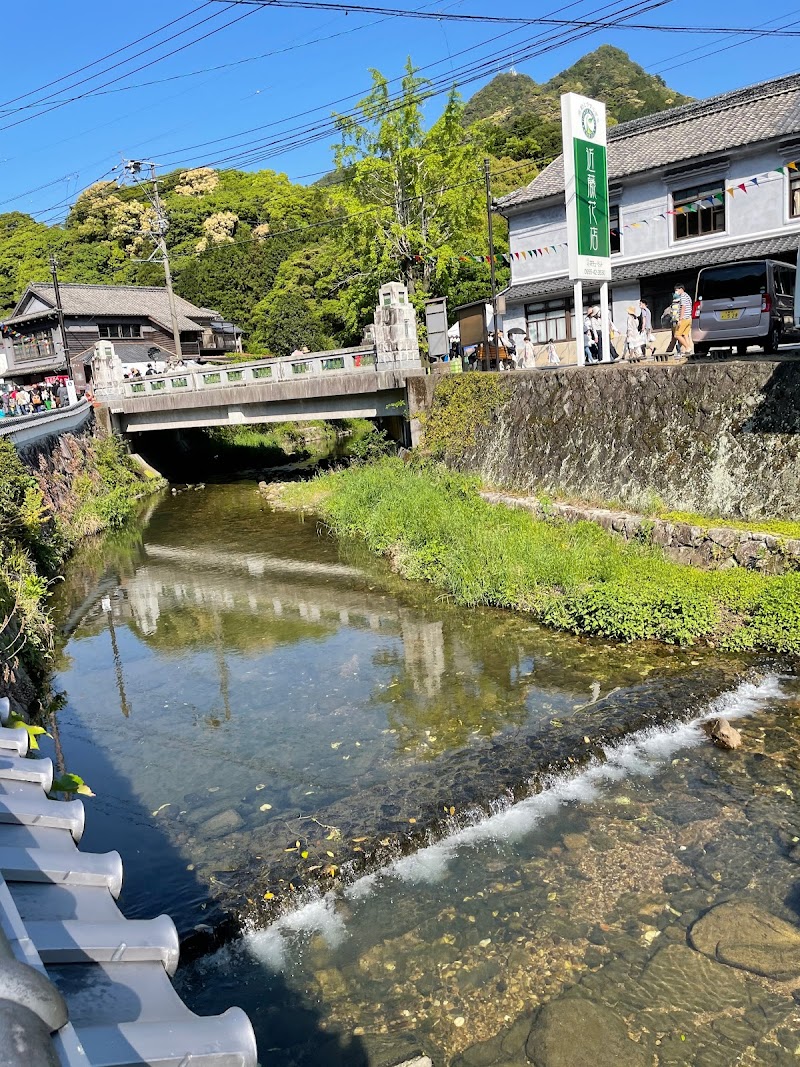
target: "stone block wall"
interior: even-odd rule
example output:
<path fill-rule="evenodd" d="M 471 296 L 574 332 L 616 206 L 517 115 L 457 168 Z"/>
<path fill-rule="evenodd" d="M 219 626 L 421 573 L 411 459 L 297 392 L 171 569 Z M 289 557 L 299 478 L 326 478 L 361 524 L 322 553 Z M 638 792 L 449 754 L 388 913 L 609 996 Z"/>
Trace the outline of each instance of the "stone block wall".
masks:
<path fill-rule="evenodd" d="M 742 567 L 768 574 L 777 574 L 800 569 L 800 539 L 783 538 L 767 533 L 723 526 L 717 527 L 674 522 L 620 511 L 558 503 L 544 504 L 535 497 L 517 497 L 485 490 L 481 495 L 490 502 L 527 510 L 542 518 L 559 518 L 570 522 L 591 521 L 627 541 L 649 542 L 662 548 L 666 556 L 676 562 L 710 570 Z"/>
<path fill-rule="evenodd" d="M 669 509 L 737 519 L 798 518 L 800 495 L 800 362 L 756 360 L 671 366 L 654 364 L 521 371 L 493 376 L 501 380 L 491 411 L 481 412 L 476 426 L 465 429 L 463 446 L 443 457 L 460 469 L 479 473 L 485 482 L 516 491 L 546 493 L 646 512 L 658 501 Z M 438 419 L 449 420 L 460 406 L 452 402 L 455 390 L 468 388 L 469 374 L 438 382 L 428 417 L 428 428 Z"/>

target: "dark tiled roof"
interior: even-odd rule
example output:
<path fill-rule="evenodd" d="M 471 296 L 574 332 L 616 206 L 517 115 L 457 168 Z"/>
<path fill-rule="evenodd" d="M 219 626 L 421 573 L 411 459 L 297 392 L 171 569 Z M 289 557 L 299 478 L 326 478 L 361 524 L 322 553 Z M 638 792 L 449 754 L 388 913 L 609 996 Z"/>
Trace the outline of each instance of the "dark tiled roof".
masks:
<path fill-rule="evenodd" d="M 620 124 L 608 130 L 608 177 L 610 182 L 641 172 L 725 152 L 729 149 L 800 134 L 800 75 L 794 74 Z M 552 195 L 564 193 L 563 157 L 559 156 L 527 186 L 498 199 L 498 207 L 504 212 Z"/>
<path fill-rule="evenodd" d="M 704 249 L 664 258 L 657 258 L 612 267 L 612 279 L 611 284 L 664 274 L 675 275 L 683 271 L 694 270 L 707 266 L 796 251 L 800 243 L 800 231 L 782 236 Z M 508 303 L 517 303 L 567 291 L 573 285 L 566 276 L 553 279 L 533 280 L 513 285 L 504 291 Z"/>
<path fill-rule="evenodd" d="M 110 286 L 66 283 L 60 286 L 62 305 L 65 314 L 69 316 L 128 317 L 148 317 L 171 332 L 171 317 L 166 289 L 162 287 L 124 286 Z M 196 306 L 176 295 L 175 300 L 180 331 L 197 332 L 211 319 L 220 317 L 217 313 Z M 55 297 L 53 285 L 46 283 L 30 283 L 17 306 L 15 313 L 32 293 L 54 307 Z M 7 321 L 15 321 L 13 317 Z"/>

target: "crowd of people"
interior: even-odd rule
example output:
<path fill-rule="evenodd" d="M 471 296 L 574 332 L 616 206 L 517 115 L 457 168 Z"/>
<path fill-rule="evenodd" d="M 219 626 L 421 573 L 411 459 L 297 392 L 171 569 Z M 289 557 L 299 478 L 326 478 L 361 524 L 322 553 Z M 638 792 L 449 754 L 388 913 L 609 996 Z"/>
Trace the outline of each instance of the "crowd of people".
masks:
<path fill-rule="evenodd" d="M 2 392 L 2 417 L 10 417 L 34 414 L 67 406 L 71 403 L 65 378 L 54 381 L 11 387 Z"/>
<path fill-rule="evenodd" d="M 660 320 L 663 327 L 671 329 L 671 338 L 665 350 L 658 352 L 652 314 L 647 300 L 643 299 L 627 307 L 624 329 L 619 329 L 613 321 L 609 321 L 609 362 L 637 363 L 647 359 L 653 361 L 667 361 L 672 355 L 683 358 L 693 355 L 692 332 L 692 301 L 682 283 L 675 283 L 670 306 L 664 310 Z M 537 366 L 537 358 L 544 349 L 547 366 L 559 366 L 561 362 L 555 338 L 549 338 L 546 343 L 532 341 L 529 334 L 516 329 L 507 335 L 501 331 L 488 333 L 488 349 L 490 368 L 500 370 L 531 369 Z M 593 305 L 586 309 L 583 319 L 583 348 L 585 365 L 593 365 L 605 360 L 605 341 L 600 308 Z M 485 365 L 484 345 L 480 344 L 463 351 L 455 340 L 443 362 L 462 360 L 464 369 L 479 369 Z"/>

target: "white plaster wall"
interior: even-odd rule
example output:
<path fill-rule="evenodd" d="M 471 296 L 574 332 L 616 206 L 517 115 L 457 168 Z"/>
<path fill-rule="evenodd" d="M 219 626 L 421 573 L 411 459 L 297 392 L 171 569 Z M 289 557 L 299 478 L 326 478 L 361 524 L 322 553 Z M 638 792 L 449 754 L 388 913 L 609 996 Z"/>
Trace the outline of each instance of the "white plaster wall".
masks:
<path fill-rule="evenodd" d="M 727 188 L 746 182 L 748 193 L 737 191 L 733 197 L 726 195 L 726 227 L 724 232 L 676 241 L 673 236 L 673 217 L 658 218 L 671 208 L 671 192 L 694 183 L 689 169 L 687 176 L 667 181 L 660 175 L 625 180 L 619 201 L 621 226 L 647 219 L 646 223 L 632 229 L 623 229 L 621 253 L 611 258 L 614 265 L 691 252 L 748 238 L 756 239 L 794 231 L 800 233 L 800 219 L 790 219 L 788 212 L 788 176 L 773 172 L 786 161 L 774 148 L 732 154 L 728 168 L 696 179 L 699 184 L 720 177 Z M 565 206 L 551 202 L 541 207 L 510 217 L 509 238 L 511 252 L 566 242 Z M 560 247 L 557 254 L 511 261 L 512 284 L 567 275 L 567 250 Z M 757 188 L 748 184 L 752 178 L 773 171 Z"/>

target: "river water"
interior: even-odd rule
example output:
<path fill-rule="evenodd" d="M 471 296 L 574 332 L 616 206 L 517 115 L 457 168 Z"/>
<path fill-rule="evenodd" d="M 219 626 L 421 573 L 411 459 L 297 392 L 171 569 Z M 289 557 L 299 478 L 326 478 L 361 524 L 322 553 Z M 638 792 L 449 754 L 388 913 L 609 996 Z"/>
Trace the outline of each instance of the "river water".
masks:
<path fill-rule="evenodd" d="M 313 521 L 270 511 L 250 482 L 166 495 L 137 524 L 77 552 L 56 603 L 64 638 L 54 682 L 66 695 L 53 723 L 52 755 L 91 784 L 84 848 L 121 851 L 126 875 L 121 904 L 131 918 L 169 912 L 183 934 L 225 928 L 233 915 L 247 931 L 180 969 L 177 986 L 195 1010 L 212 1013 L 239 1002 L 253 1018 L 263 1063 L 387 1066 L 421 1049 L 438 1065 L 525 1064 L 531 1059 L 545 1067 L 585 1062 L 721 1065 L 795 1064 L 800 1053 L 800 948 L 790 941 L 800 910 L 800 820 L 794 799 L 800 789 L 800 689 L 789 664 L 647 645 L 626 646 L 558 634 L 506 613 L 456 608 L 424 587 L 402 581 L 356 546 L 337 544 Z M 780 921 L 797 974 L 761 963 L 759 973 L 711 960 L 693 946 L 693 923 L 726 902 L 741 929 L 755 905 Z M 739 718 L 745 745 L 735 753 L 719 752 L 706 740 L 701 720 L 717 713 Z M 575 1001 L 586 1016 L 581 1050 L 558 1028 L 559 1005 L 575 1017 Z M 549 1023 L 535 1010 L 548 1000 L 555 1011 Z"/>

